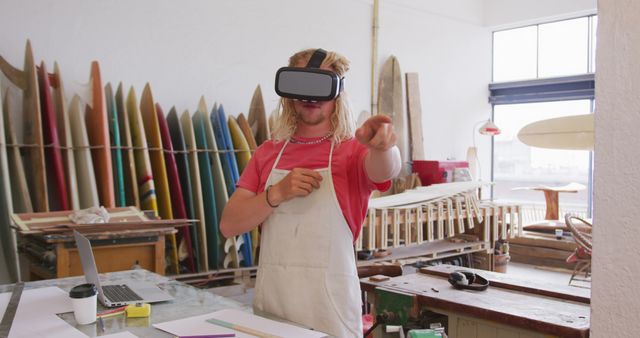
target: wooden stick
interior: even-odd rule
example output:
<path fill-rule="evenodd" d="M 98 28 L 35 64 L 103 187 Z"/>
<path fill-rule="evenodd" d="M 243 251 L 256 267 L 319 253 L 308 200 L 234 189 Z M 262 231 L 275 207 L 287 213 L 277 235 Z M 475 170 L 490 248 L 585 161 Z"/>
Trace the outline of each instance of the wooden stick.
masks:
<path fill-rule="evenodd" d="M 243 326 L 224 321 L 218 319 L 212 318 L 207 320 L 209 323 L 227 328 L 252 335 L 262 338 L 282 338 L 282 337 L 263 332 L 258 330 Z"/>
<path fill-rule="evenodd" d="M 446 200 L 447 204 L 446 209 L 447 207 L 447 237 L 452 237 L 455 235 L 454 220 L 454 213 L 453 202 L 450 198 Z"/>
<path fill-rule="evenodd" d="M 422 206 L 419 206 L 415 208 L 416 218 L 416 242 L 417 244 L 421 244 L 424 240 L 424 215 Z"/>
<path fill-rule="evenodd" d="M 444 238 L 444 213 L 443 202 L 438 202 L 437 205 L 437 234 L 438 240 L 440 240 Z"/>

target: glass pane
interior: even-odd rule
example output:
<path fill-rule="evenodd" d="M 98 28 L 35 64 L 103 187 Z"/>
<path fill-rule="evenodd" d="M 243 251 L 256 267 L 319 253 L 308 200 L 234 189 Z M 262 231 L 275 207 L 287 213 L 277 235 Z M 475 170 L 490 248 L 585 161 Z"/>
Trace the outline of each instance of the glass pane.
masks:
<path fill-rule="evenodd" d="M 536 78 L 536 48 L 537 30 L 536 26 L 530 26 L 521 28 L 495 32 L 493 35 L 493 41 L 494 45 L 493 50 L 493 82 L 499 82 L 530 79 Z"/>
<path fill-rule="evenodd" d="M 590 100 L 577 100 L 573 101 L 552 102 L 510 105 L 495 105 L 494 110 L 494 120 L 503 133 L 494 137 L 494 199 L 499 201 L 523 204 L 524 224 L 545 219 L 545 203 L 544 194 L 540 191 L 514 188 L 545 186 L 562 186 L 573 182 L 582 184 L 587 188 L 589 183 L 589 151 L 554 150 L 530 147 L 519 141 L 517 135 L 520 129 L 529 123 L 540 120 L 571 115 L 586 114 L 590 112 Z M 588 188 L 576 193 L 559 193 L 560 216 L 569 211 L 586 217 L 588 202 Z"/>
<path fill-rule="evenodd" d="M 588 17 L 574 19 L 539 25 L 539 71 L 538 75 L 540 78 L 583 74 L 587 72 L 589 28 L 588 27 Z"/>
<path fill-rule="evenodd" d="M 590 72 L 595 72 L 596 64 L 595 60 L 596 54 L 596 42 L 598 18 L 597 16 L 592 16 L 594 17 L 591 17 L 592 22 L 591 29 L 591 33 L 590 54 Z"/>

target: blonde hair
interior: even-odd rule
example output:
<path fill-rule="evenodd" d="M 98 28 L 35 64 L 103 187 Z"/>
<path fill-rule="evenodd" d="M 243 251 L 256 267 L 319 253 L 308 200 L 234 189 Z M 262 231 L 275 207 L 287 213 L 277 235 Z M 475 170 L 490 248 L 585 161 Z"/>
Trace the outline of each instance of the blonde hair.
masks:
<path fill-rule="evenodd" d="M 333 140 L 338 143 L 352 137 L 355 129 L 355 124 L 352 118 L 347 96 L 345 91 L 342 91 L 336 99 L 335 109 L 330 119 Z M 277 117 L 272 134 L 272 138 L 276 141 L 282 141 L 288 139 L 295 133 L 297 125 L 297 120 L 296 113 L 292 99 L 284 98 L 280 98 L 277 113 Z M 327 56 L 323 61 L 321 66 L 329 66 L 338 76 L 343 77 L 349 69 L 350 61 L 343 56 L 335 52 L 327 51 Z M 306 64 L 316 49 L 306 49 L 296 53 L 289 58 L 289 67 L 295 67 L 302 63 Z"/>

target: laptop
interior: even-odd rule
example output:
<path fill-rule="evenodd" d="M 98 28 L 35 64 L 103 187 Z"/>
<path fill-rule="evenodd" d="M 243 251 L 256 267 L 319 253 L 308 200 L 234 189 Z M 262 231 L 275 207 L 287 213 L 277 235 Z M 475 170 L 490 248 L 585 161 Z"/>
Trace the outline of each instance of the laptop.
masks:
<path fill-rule="evenodd" d="M 114 307 L 140 303 L 151 303 L 171 300 L 174 298 L 154 284 L 146 282 L 137 282 L 115 285 L 104 285 L 100 283 L 97 268 L 90 241 L 86 237 L 74 230 L 74 235 L 86 281 L 88 283 L 92 283 L 96 285 L 98 292 L 98 298 L 103 305 L 107 307 Z"/>

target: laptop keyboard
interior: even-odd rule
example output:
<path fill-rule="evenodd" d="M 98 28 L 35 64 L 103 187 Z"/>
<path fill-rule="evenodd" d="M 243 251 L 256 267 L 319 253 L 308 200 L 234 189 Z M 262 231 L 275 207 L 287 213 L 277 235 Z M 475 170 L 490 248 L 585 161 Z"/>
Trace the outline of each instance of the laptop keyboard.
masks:
<path fill-rule="evenodd" d="M 126 285 L 103 285 L 102 288 L 105 296 L 109 301 L 114 302 L 129 302 L 140 301 L 143 299 L 138 295 Z"/>

